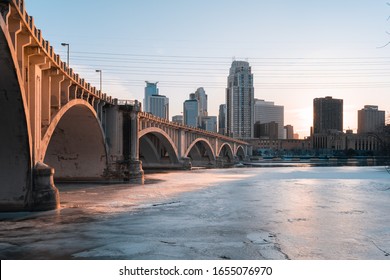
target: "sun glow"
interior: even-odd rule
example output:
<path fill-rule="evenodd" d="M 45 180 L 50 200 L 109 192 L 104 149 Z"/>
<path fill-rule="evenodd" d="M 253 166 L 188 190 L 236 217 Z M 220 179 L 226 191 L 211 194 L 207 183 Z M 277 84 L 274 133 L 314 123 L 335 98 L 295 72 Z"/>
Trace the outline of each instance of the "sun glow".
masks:
<path fill-rule="evenodd" d="M 313 110 L 311 106 L 307 106 L 309 107 L 304 107 L 292 110 L 286 110 L 285 120 L 285 124 L 290 124 L 287 120 L 294 120 L 291 124 L 294 128 L 294 133 L 298 133 L 301 140 L 302 139 L 310 135 L 310 127 L 312 126 L 313 120 Z"/>

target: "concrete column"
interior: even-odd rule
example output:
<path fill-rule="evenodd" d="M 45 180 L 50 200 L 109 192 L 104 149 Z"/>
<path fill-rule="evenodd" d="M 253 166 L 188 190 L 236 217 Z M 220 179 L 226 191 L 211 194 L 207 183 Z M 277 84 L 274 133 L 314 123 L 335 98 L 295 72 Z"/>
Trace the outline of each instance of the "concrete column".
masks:
<path fill-rule="evenodd" d="M 70 87 L 72 84 L 72 82 L 68 79 L 64 79 L 61 83 L 61 94 L 60 101 L 61 107 L 68 103 L 70 99 L 69 96 Z"/>
<path fill-rule="evenodd" d="M 113 163 L 119 160 L 123 160 L 123 152 L 122 148 L 123 134 L 122 128 L 123 124 L 123 119 L 122 112 L 119 111 L 119 108 L 116 104 L 115 106 L 111 106 L 107 108 L 106 118 L 107 120 L 107 127 L 105 135 L 106 135 L 106 140 L 108 152 L 109 163 Z M 96 100 L 95 103 L 96 105 Z"/>
<path fill-rule="evenodd" d="M 11 13 L 11 4 L 9 2 L 11 1 L 2 1 L 0 4 L 0 17 L 2 17 L 6 25 L 8 26 Z"/>
<path fill-rule="evenodd" d="M 16 44 L 15 48 L 18 60 L 19 68 L 21 76 L 23 80 L 25 89 L 29 88 L 28 87 L 28 60 L 25 54 L 25 48 L 31 44 L 32 43 L 32 39 L 29 35 L 29 34 L 23 32 L 19 32 L 21 33 L 16 34 Z"/>
<path fill-rule="evenodd" d="M 8 19 L 8 21 L 9 31 L 12 42 L 15 48 L 16 44 L 17 35 L 22 29 L 22 23 L 19 18 L 16 18 L 12 17 Z"/>
<path fill-rule="evenodd" d="M 179 159 L 185 156 L 184 154 L 185 152 L 185 131 L 184 131 L 181 129 L 179 129 L 177 133 L 178 133 L 178 137 L 177 141 L 178 145 L 178 157 Z"/>
<path fill-rule="evenodd" d="M 42 126 L 47 128 L 50 124 L 51 120 L 50 111 L 51 113 L 50 104 L 51 81 L 50 77 L 51 65 L 50 61 L 47 65 L 47 68 L 43 69 L 42 70 L 42 78 L 41 99 L 41 103 L 42 101 L 41 110 L 41 118 Z"/>
<path fill-rule="evenodd" d="M 225 161 L 224 157 L 218 156 L 216 158 L 216 167 L 219 168 L 224 168 L 225 166 Z"/>
<path fill-rule="evenodd" d="M 97 116 L 99 119 L 100 121 L 99 114 L 99 107 L 100 99 L 95 99 L 93 106 L 96 112 Z"/>
<path fill-rule="evenodd" d="M 247 145 L 245 146 L 246 160 L 250 160 L 250 158 L 253 154 L 253 147 L 251 146 L 247 146 Z"/>
<path fill-rule="evenodd" d="M 103 127 L 104 120 L 103 117 L 103 107 L 105 104 L 105 102 L 101 100 L 100 100 L 98 104 L 97 105 L 97 115 L 100 121 L 101 121 L 102 127 Z"/>
<path fill-rule="evenodd" d="M 78 87 L 77 85 L 72 83 L 72 81 L 68 80 L 66 80 L 67 82 L 69 81 L 69 83 L 68 90 L 63 92 L 61 90 L 61 104 L 64 105 L 70 101 L 70 100 L 75 99 L 76 99 Z"/>
<path fill-rule="evenodd" d="M 41 53 L 35 49 L 29 49 L 28 55 L 29 71 L 28 87 L 29 99 L 30 122 L 31 124 L 33 140 L 33 162 L 36 163 L 33 169 L 32 203 L 31 210 L 36 211 L 52 210 L 59 207 L 59 193 L 53 182 L 54 169 L 39 161 L 41 157 L 41 150 L 42 106 L 45 102 L 42 102 L 42 91 L 48 90 L 48 82 L 46 84 L 46 88 L 42 86 L 45 82 L 42 76 L 42 68 L 47 69 L 50 67 L 46 63 L 46 57 L 41 55 Z"/>
<path fill-rule="evenodd" d="M 61 74 L 59 70 L 56 70 L 51 73 L 51 102 L 50 100 L 51 106 L 51 116 L 61 108 L 61 83 L 65 80 L 65 76 Z"/>
<path fill-rule="evenodd" d="M 105 174 L 106 179 L 110 181 L 115 181 L 119 180 L 121 181 L 126 180 L 127 176 L 127 166 L 124 162 L 122 140 L 123 142 L 123 112 L 119 111 L 119 106 L 115 105 L 107 108 L 106 113 L 107 124 L 107 128 L 105 132 L 106 139 L 106 143 L 108 159 L 108 165 Z M 100 100 L 95 100 L 94 107 L 98 114 Z"/>
<path fill-rule="evenodd" d="M 82 87 L 77 87 L 77 90 L 76 99 L 81 99 L 83 98 L 84 90 Z"/>
<path fill-rule="evenodd" d="M 192 167 L 192 163 L 190 158 L 186 157 L 185 153 L 187 148 L 187 142 L 186 132 L 182 129 L 179 128 L 177 134 L 178 140 L 177 138 L 178 148 L 178 157 L 181 165 L 184 170 L 190 170 Z"/>
<path fill-rule="evenodd" d="M 33 162 L 37 162 L 40 155 L 40 148 L 42 135 L 41 131 L 42 127 L 41 115 L 42 109 L 41 110 L 42 102 L 42 71 L 40 67 L 44 67 L 46 63 L 46 57 L 41 54 L 38 49 L 30 48 L 28 54 L 29 67 L 28 86 L 28 100 L 29 108 L 30 122 L 33 144 Z"/>
<path fill-rule="evenodd" d="M 103 101 L 99 103 L 100 107 L 99 112 L 100 117 L 99 117 L 104 133 L 106 133 L 107 124 L 106 115 L 106 107 L 105 109 L 106 102 Z"/>
<path fill-rule="evenodd" d="M 131 145 L 130 150 L 130 160 L 135 161 L 139 160 L 139 147 L 138 130 L 139 120 L 137 111 L 133 110 L 130 114 L 130 141 Z"/>
<path fill-rule="evenodd" d="M 142 163 L 139 159 L 139 138 L 138 134 L 139 128 L 138 129 L 139 123 L 139 118 L 138 114 L 140 111 L 140 104 L 136 101 L 132 111 L 131 110 L 130 117 L 130 159 L 128 163 L 129 176 L 129 180 L 131 183 L 144 184 L 144 172 L 142 168 Z"/>
<path fill-rule="evenodd" d="M 85 91 L 84 89 L 83 94 L 81 98 L 82 99 L 83 99 L 88 102 L 89 96 L 90 95 L 88 91 L 86 89 Z"/>

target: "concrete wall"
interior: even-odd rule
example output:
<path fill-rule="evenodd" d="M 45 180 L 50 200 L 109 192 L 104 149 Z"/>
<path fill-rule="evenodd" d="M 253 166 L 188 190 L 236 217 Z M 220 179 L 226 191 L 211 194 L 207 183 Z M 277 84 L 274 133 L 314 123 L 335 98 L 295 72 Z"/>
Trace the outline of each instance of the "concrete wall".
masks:
<path fill-rule="evenodd" d="M 104 172 L 107 166 L 107 157 L 103 133 L 95 114 L 91 109 L 83 105 L 76 105 L 69 109 L 60 120 L 53 134 L 48 146 L 45 157 L 44 162 L 55 169 L 54 179 L 58 180 L 98 180 L 103 179 Z"/>
<path fill-rule="evenodd" d="M 9 49 L 3 25 L 1 25 L 0 32 L 0 130 L 0 211 L 5 210 L 9 211 L 16 210 L 21 210 L 28 205 L 31 191 L 32 171 L 32 165 L 28 127 L 25 111 L 25 104 L 19 84 L 18 76 L 14 68 L 14 60 Z"/>

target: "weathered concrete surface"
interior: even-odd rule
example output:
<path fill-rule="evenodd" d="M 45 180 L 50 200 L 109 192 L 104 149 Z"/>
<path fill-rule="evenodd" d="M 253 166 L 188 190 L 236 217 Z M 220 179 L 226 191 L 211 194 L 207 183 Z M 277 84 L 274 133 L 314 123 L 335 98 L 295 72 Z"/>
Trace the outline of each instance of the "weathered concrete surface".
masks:
<path fill-rule="evenodd" d="M 55 169 L 55 176 L 56 180 L 74 180 L 78 181 L 99 180 L 104 180 L 104 172 L 107 167 L 107 156 L 104 135 L 94 111 L 85 101 L 74 100 L 72 106 L 61 117 L 56 127 L 48 145 L 44 162 Z"/>
<path fill-rule="evenodd" d="M 9 44 L 3 20 L 0 16 L 0 121 L 0 126 L 1 130 L 0 137 L 0 211 L 14 211 L 26 209 L 31 202 L 32 164 L 30 146 L 28 124 L 25 109 L 25 101 L 23 98 L 16 69 L 14 65 L 15 60 L 9 48 Z"/>
<path fill-rule="evenodd" d="M 54 169 L 45 164 L 41 163 L 37 163 L 34 169 L 34 185 L 32 194 L 33 198 L 33 204 L 31 209 L 34 211 L 44 211 L 51 210 L 59 208 L 60 202 L 59 190 L 55 187 L 53 177 L 54 173 Z"/>

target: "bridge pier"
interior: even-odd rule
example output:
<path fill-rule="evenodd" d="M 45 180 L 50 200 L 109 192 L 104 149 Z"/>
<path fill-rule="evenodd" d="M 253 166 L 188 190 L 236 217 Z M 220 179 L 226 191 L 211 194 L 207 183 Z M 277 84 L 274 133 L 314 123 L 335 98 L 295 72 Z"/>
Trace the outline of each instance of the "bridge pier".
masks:
<path fill-rule="evenodd" d="M 108 166 L 106 173 L 106 177 L 108 180 L 123 181 L 135 184 L 144 184 L 144 172 L 142 166 L 142 161 L 139 160 L 139 150 L 138 127 L 139 123 L 138 114 L 140 110 L 140 105 L 138 101 L 118 104 L 118 100 L 115 100 L 114 105 L 108 108 L 107 117 L 106 133 L 107 139 L 109 159 Z"/>
<path fill-rule="evenodd" d="M 187 170 L 191 170 L 192 166 L 192 164 L 191 159 L 187 157 L 183 157 L 181 161 L 182 161 L 182 169 Z"/>
<path fill-rule="evenodd" d="M 137 184 L 144 184 L 144 172 L 142 168 L 142 162 L 139 160 L 130 160 L 128 164 L 128 180 L 130 183 Z"/>
<path fill-rule="evenodd" d="M 233 162 L 225 157 L 221 156 L 218 156 L 216 159 L 216 167 L 219 168 L 223 168 L 230 167 L 234 165 L 234 162 Z"/>
<path fill-rule="evenodd" d="M 59 208 L 60 203 L 59 190 L 55 187 L 53 177 L 54 173 L 54 169 L 43 163 L 37 163 L 33 170 L 33 181 L 31 211 L 40 211 L 53 210 Z"/>
<path fill-rule="evenodd" d="M 139 159 L 139 139 L 138 135 L 139 127 L 139 121 L 138 114 L 141 110 L 141 106 L 139 102 L 135 101 L 134 105 L 130 114 L 130 144 L 129 142 L 130 148 L 130 156 L 129 154 L 130 159 L 128 169 L 129 167 L 129 181 L 133 183 L 140 184 L 144 184 L 144 172 L 142 168 L 142 163 Z M 125 130 L 124 133 L 128 133 Z"/>

